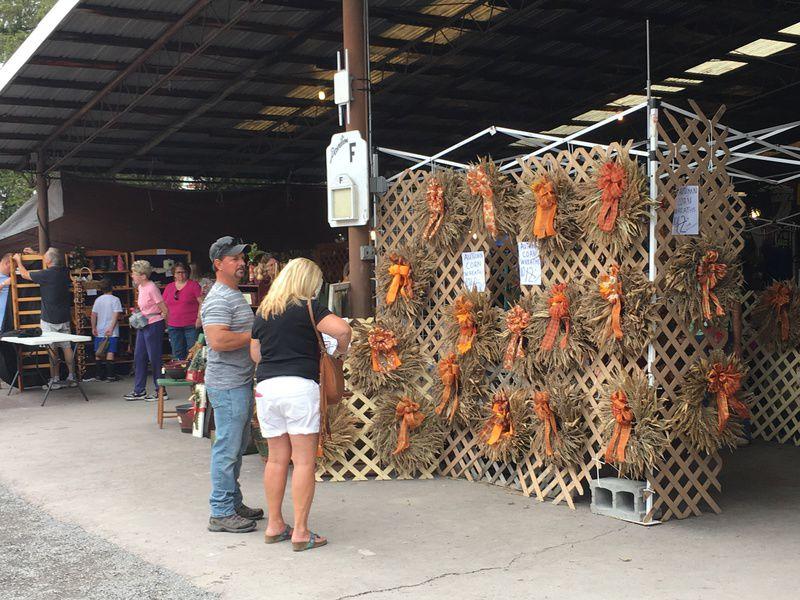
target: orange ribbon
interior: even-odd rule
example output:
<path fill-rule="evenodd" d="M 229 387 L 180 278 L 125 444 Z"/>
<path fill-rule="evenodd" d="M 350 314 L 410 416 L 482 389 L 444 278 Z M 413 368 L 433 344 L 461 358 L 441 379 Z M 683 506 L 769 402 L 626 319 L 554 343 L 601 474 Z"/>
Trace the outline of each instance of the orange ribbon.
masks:
<path fill-rule="evenodd" d="M 546 454 L 552 457 L 553 451 L 551 441 L 551 437 L 557 437 L 557 424 L 550 405 L 550 395 L 548 391 L 534 393 L 534 411 L 538 418 L 544 423 L 545 429 L 545 434 Z"/>
<path fill-rule="evenodd" d="M 557 235 L 554 224 L 557 208 L 557 198 L 554 191 L 554 187 L 552 182 L 542 176 L 534 181 L 531 188 L 537 203 L 535 220 L 533 233 L 537 239 L 541 239 Z"/>
<path fill-rule="evenodd" d="M 629 405 L 627 396 L 623 390 L 619 390 L 611 394 L 611 407 L 612 413 L 616 422 L 611 439 L 605 453 L 605 461 L 608 463 L 621 462 L 625 462 L 625 450 L 631 434 L 634 417 L 633 413 Z"/>
<path fill-rule="evenodd" d="M 570 323 L 569 302 L 566 292 L 567 284 L 561 283 L 553 286 L 550 293 L 548 313 L 550 317 L 545 333 L 540 345 L 540 349 L 544 351 L 551 351 L 554 347 L 556 338 L 560 330 L 562 320 L 565 321 L 565 332 L 560 342 L 560 348 L 565 350 L 570 330 Z"/>
<path fill-rule="evenodd" d="M 463 296 L 459 296 L 455 302 L 455 315 L 459 328 L 459 337 L 457 343 L 457 354 L 460 355 L 464 354 L 471 349 L 477 330 L 477 326 L 474 313 L 474 304 Z"/>
<path fill-rule="evenodd" d="M 393 253 L 389 255 L 390 266 L 388 268 L 388 273 L 393 277 L 386 295 L 386 304 L 390 305 L 394 303 L 399 292 L 402 298 L 406 300 L 412 299 L 413 291 L 411 275 L 411 269 L 408 259 Z"/>
<path fill-rule="evenodd" d="M 609 275 L 604 274 L 599 277 L 599 292 L 602 298 L 606 300 L 611 306 L 611 312 L 608 318 L 604 334 L 605 339 L 610 338 L 612 334 L 617 341 L 622 340 L 623 334 L 621 323 L 621 313 L 623 301 L 623 295 L 622 284 L 619 274 L 619 267 L 616 265 L 612 265 L 609 270 Z"/>
<path fill-rule="evenodd" d="M 448 405 L 451 405 L 447 415 L 448 421 L 452 423 L 459 406 L 459 401 L 458 397 L 460 370 L 455 353 L 451 353 L 438 363 L 438 372 L 443 385 L 443 389 L 441 402 L 435 409 L 435 414 L 440 415 L 447 410 Z"/>
<path fill-rule="evenodd" d="M 429 216 L 427 224 L 422 237 L 427 241 L 431 239 L 438 231 L 441 226 L 444 215 L 444 206 L 443 187 L 437 179 L 433 178 L 429 183 L 426 192 L 426 201 L 429 212 Z"/>
<path fill-rule="evenodd" d="M 467 183 L 472 194 L 481 197 L 483 202 L 482 206 L 484 222 L 488 231 L 494 239 L 497 237 L 497 231 L 495 217 L 493 200 L 494 194 L 488 175 L 482 165 L 476 165 L 467 172 Z"/>
<path fill-rule="evenodd" d="M 522 333 L 528 326 L 530 322 L 530 314 L 523 309 L 520 305 L 515 305 L 509 311 L 506 317 L 506 321 L 507 327 L 511 335 L 505 352 L 503 364 L 504 369 L 511 370 L 516 359 L 525 357 L 525 351 L 523 345 L 524 341 Z"/>
<path fill-rule="evenodd" d="M 775 282 L 764 292 L 764 303 L 772 308 L 774 314 L 781 326 L 781 341 L 785 342 L 788 341 L 790 331 L 788 309 L 791 297 L 791 288 L 785 284 L 780 282 Z"/>
<path fill-rule="evenodd" d="M 393 332 L 376 326 L 369 332 L 368 341 L 371 351 L 372 371 L 385 373 L 396 370 L 402 363 L 396 349 L 397 341 Z"/>
<path fill-rule="evenodd" d="M 733 364 L 729 363 L 725 366 L 720 363 L 714 363 L 707 375 L 707 390 L 716 395 L 718 418 L 718 429 L 721 434 L 725 428 L 730 417 L 731 409 L 739 418 L 746 419 L 750 417 L 750 412 L 746 405 L 734 396 L 740 388 L 742 375 Z"/>
<path fill-rule="evenodd" d="M 727 274 L 727 265 L 723 263 L 718 263 L 718 252 L 710 249 L 702 259 L 696 270 L 696 275 L 701 288 L 702 298 L 702 308 L 703 314 L 706 320 L 711 320 L 713 317 L 711 309 L 711 302 L 715 307 L 715 315 L 720 317 L 725 315 L 725 311 L 721 305 L 718 298 L 713 291 L 717 285 Z"/>
<path fill-rule="evenodd" d="M 610 232 L 614 229 L 619 210 L 619 202 L 627 184 L 623 167 L 618 163 L 614 161 L 609 161 L 602 165 L 597 185 L 601 192 L 601 206 L 598 218 L 598 225 L 601 230 L 605 232 Z"/>
<path fill-rule="evenodd" d="M 480 437 L 490 446 L 497 444 L 499 441 L 513 437 L 514 431 L 511 415 L 509 399 L 506 393 L 502 391 L 498 391 L 493 397 L 491 409 L 492 413 L 480 433 Z"/>
<path fill-rule="evenodd" d="M 410 431 L 417 428 L 421 425 L 425 418 L 424 414 L 421 413 L 419 404 L 404 396 L 398 402 L 396 406 L 395 419 L 400 421 L 400 427 L 398 435 L 396 448 L 391 454 L 396 455 L 402 453 L 410 447 L 409 435 Z"/>

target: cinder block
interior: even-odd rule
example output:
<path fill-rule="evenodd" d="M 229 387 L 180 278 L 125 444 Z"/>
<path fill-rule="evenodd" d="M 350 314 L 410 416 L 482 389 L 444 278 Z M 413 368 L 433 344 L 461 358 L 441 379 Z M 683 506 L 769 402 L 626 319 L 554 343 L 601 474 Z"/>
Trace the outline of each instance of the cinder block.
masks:
<path fill-rule="evenodd" d="M 647 514 L 645 498 L 645 490 L 648 482 L 617 478 L 608 477 L 589 480 L 592 493 L 591 509 L 593 513 L 642 524 L 651 524 L 661 516 L 655 514 L 653 519 L 647 523 L 644 520 Z"/>

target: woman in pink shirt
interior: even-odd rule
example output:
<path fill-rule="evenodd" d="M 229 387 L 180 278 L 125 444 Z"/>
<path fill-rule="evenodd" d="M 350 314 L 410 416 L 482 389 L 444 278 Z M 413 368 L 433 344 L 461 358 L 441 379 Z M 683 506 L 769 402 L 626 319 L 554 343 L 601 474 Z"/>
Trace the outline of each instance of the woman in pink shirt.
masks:
<path fill-rule="evenodd" d="M 168 309 L 157 286 L 149 278 L 152 272 L 152 267 L 147 260 L 137 260 L 131 266 L 133 284 L 138 288 L 137 305 L 142 314 L 147 317 L 148 323 L 144 328 L 138 330 L 134 353 L 134 390 L 125 396 L 125 400 L 143 400 L 152 401 L 156 399 L 155 395 L 146 394 L 147 371 L 148 361 L 152 368 L 154 391 L 157 395 L 158 386 L 157 381 L 161 374 L 162 348 L 165 325 L 165 320 L 168 315 Z"/>
<path fill-rule="evenodd" d="M 190 279 L 187 267 L 183 263 L 177 262 L 173 268 L 174 281 L 167 285 L 163 293 L 164 300 L 169 312 L 167 327 L 174 359 L 185 360 L 189 350 L 197 341 L 199 322 L 199 309 L 202 299 L 202 291 L 198 282 Z"/>

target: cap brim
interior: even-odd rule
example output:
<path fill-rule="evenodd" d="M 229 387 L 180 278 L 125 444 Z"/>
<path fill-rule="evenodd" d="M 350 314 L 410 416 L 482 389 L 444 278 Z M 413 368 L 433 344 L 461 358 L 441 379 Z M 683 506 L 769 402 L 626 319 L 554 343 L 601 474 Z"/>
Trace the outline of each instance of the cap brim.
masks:
<path fill-rule="evenodd" d="M 242 244 L 230 247 L 224 254 L 224 256 L 236 256 L 244 253 L 248 246 L 247 244 Z"/>

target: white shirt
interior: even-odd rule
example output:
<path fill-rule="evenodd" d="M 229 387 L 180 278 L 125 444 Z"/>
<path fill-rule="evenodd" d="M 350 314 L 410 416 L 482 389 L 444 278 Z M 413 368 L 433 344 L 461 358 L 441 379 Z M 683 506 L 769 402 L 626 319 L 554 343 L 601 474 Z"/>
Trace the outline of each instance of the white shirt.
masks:
<path fill-rule="evenodd" d="M 105 333 L 112 321 L 115 313 L 122 313 L 123 309 L 120 299 L 116 296 L 112 294 L 103 294 L 95 300 L 91 311 L 97 315 L 97 324 L 96 329 L 99 337 L 105 337 Z M 111 337 L 119 337 L 119 324 L 115 328 Z"/>

